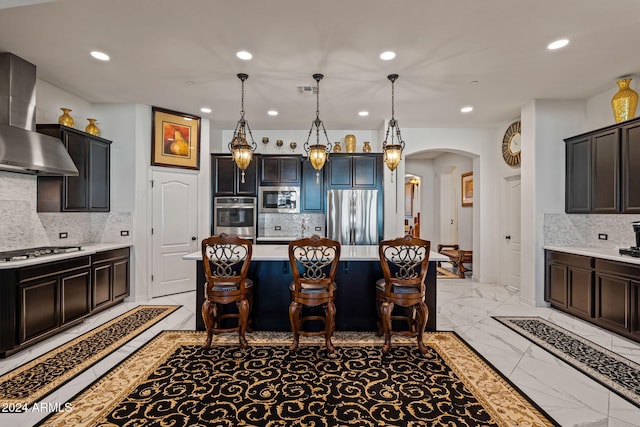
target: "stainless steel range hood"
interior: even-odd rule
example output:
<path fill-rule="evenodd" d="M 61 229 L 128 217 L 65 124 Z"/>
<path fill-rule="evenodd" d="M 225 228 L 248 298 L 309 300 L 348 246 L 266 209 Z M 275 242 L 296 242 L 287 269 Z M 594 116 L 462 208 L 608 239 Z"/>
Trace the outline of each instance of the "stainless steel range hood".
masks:
<path fill-rule="evenodd" d="M 78 170 L 61 141 L 53 137 L 35 132 L 35 118 L 36 106 L 35 102 L 36 66 L 10 53 L 0 53 L 0 170 L 41 175 L 67 175 L 78 176 Z"/>

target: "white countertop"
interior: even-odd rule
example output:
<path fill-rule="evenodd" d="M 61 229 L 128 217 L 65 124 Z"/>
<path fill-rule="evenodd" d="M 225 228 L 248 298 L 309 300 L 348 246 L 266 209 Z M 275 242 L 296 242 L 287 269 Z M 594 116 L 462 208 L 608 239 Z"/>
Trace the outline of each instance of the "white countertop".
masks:
<path fill-rule="evenodd" d="M 378 249 L 378 245 L 342 245 L 340 261 L 379 261 Z M 252 260 L 259 261 L 277 261 L 288 260 L 288 245 L 267 245 L 253 245 L 253 251 Z M 448 257 L 431 250 L 429 258 L 430 261 L 449 261 Z M 183 260 L 202 260 L 201 251 L 197 251 L 183 256 Z"/>
<path fill-rule="evenodd" d="M 640 258 L 619 254 L 619 248 L 606 248 L 584 247 L 558 246 L 544 246 L 543 249 L 573 254 L 594 257 L 633 264 L 640 264 Z"/>
<path fill-rule="evenodd" d="M 18 268 L 50 262 L 63 260 L 83 256 L 91 255 L 95 253 L 100 252 L 133 246 L 129 243 L 100 243 L 98 244 L 74 245 L 67 245 L 70 246 L 80 246 L 82 250 L 73 252 L 49 255 L 17 261 L 4 262 L 0 262 L 0 269 L 7 269 Z"/>

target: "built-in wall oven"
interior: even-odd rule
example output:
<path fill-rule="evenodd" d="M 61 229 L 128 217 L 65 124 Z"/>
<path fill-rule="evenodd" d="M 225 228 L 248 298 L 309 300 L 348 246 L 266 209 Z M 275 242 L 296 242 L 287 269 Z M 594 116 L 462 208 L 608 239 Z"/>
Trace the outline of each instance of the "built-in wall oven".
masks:
<path fill-rule="evenodd" d="M 214 198 L 213 233 L 216 234 L 225 233 L 230 235 L 234 235 L 255 241 L 256 233 L 256 197 L 219 196 Z"/>
<path fill-rule="evenodd" d="M 300 187 L 278 186 L 269 187 L 265 186 L 259 187 L 259 213 L 300 213 Z"/>

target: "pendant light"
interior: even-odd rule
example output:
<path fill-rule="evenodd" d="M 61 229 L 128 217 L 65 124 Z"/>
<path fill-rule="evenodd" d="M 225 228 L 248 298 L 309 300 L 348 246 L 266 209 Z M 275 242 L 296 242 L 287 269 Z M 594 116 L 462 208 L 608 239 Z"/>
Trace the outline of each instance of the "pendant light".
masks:
<path fill-rule="evenodd" d="M 402 159 L 402 154 L 405 144 L 401 136 L 400 128 L 398 123 L 395 119 L 394 112 L 394 84 L 398 77 L 398 74 L 391 74 L 386 77 L 392 82 L 392 114 L 387 127 L 384 141 L 382 145 L 383 153 L 383 160 L 392 173 L 391 179 L 393 180 L 393 172 L 397 167 Z M 388 139 L 391 130 L 391 141 L 389 144 Z M 397 135 L 397 142 L 394 140 Z"/>
<path fill-rule="evenodd" d="M 317 87 L 316 93 L 317 99 L 316 117 L 311 126 L 304 148 L 307 153 L 307 157 L 313 167 L 316 171 L 316 183 L 320 183 L 320 172 L 328 158 L 328 154 L 331 150 L 332 146 L 329 140 L 323 123 L 319 117 L 319 82 L 324 77 L 323 74 L 314 74 L 313 77 L 316 81 Z M 309 145 L 309 141 L 315 125 L 316 131 L 316 144 L 312 145 Z M 320 144 L 320 135 L 319 137 L 320 126 L 322 128 L 327 144 Z"/>
<path fill-rule="evenodd" d="M 244 116 L 244 82 L 249 76 L 243 73 L 240 73 L 236 75 L 242 81 L 241 112 L 241 116 L 239 121 L 237 122 L 232 140 L 228 145 L 229 150 L 233 156 L 233 160 L 241 171 L 241 182 L 245 184 L 245 171 L 249 165 L 253 157 L 253 153 L 258 145 L 254 142 L 250 127 Z M 251 144 L 247 143 L 246 135 L 247 131 L 249 133 Z"/>

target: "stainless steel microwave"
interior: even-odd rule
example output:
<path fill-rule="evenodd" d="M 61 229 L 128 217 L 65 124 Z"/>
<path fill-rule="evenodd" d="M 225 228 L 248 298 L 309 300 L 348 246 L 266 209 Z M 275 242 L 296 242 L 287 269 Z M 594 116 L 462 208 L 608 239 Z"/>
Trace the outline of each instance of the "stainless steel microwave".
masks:
<path fill-rule="evenodd" d="M 292 187 L 276 186 L 274 187 L 259 187 L 259 199 L 258 203 L 259 209 L 259 213 L 300 213 L 300 187 Z"/>

